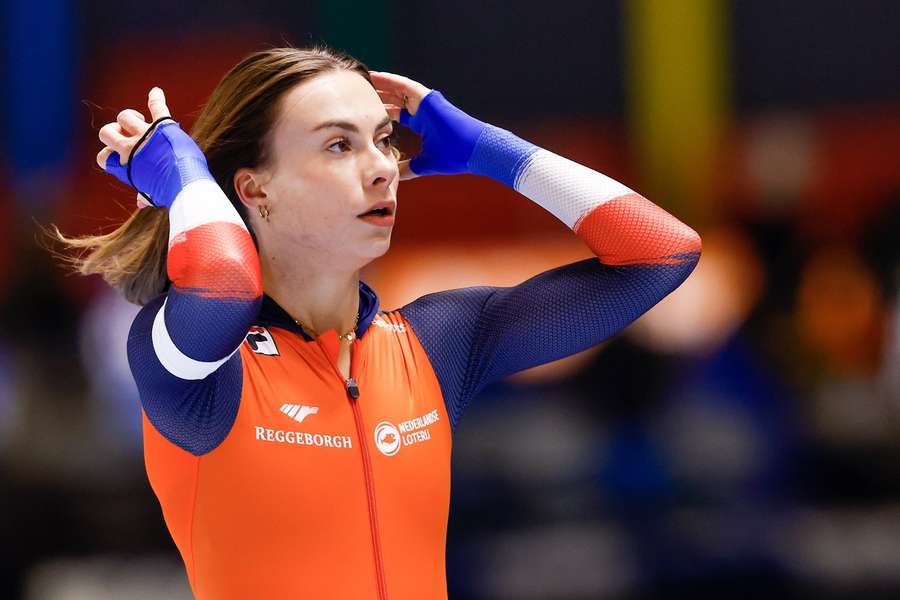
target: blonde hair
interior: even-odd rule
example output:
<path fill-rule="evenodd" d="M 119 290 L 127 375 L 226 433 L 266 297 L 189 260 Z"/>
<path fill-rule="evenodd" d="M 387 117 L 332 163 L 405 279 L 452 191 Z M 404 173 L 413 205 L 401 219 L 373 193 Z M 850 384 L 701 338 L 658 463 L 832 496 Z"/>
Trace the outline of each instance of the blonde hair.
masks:
<path fill-rule="evenodd" d="M 253 168 L 265 165 L 269 158 L 267 140 L 276 118 L 279 98 L 296 85 L 323 73 L 338 70 L 355 71 L 371 82 L 367 67 L 358 60 L 340 51 L 320 45 L 307 48 L 275 48 L 256 52 L 246 57 L 229 71 L 217 85 L 198 117 L 190 133 L 206 157 L 211 173 L 242 218 L 253 236 L 246 210 L 233 185 L 234 174 L 241 167 Z M 108 234 L 67 237 L 54 224 L 46 233 L 55 241 L 67 245 L 75 254 L 55 253 L 75 271 L 83 275 L 100 274 L 106 282 L 122 292 L 128 301 L 142 306 L 167 289 L 170 283 L 166 269 L 169 224 L 167 208 L 148 207 L 134 212 L 121 226 Z M 395 158 L 400 159 L 399 151 L 392 148 Z"/>

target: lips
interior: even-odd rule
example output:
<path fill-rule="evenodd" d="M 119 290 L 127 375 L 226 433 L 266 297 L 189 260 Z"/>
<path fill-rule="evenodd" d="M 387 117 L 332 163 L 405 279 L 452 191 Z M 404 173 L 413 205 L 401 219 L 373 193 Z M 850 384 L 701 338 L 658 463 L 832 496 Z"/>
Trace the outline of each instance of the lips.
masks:
<path fill-rule="evenodd" d="M 389 216 L 394 214 L 396 210 L 396 200 L 385 200 L 372 205 L 367 211 L 358 215 L 359 217 L 368 216 Z"/>

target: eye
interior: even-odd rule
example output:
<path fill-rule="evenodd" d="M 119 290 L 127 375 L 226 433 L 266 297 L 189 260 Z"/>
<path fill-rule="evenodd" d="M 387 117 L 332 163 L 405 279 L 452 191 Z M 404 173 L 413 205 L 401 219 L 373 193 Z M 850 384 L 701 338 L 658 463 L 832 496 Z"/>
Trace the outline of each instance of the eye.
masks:
<path fill-rule="evenodd" d="M 349 146 L 349 142 L 346 138 L 342 138 L 329 146 L 328 147 L 329 152 L 330 150 L 336 146 L 341 146 L 341 148 L 345 147 L 349 149 L 350 145 Z M 342 150 L 338 152 L 342 152 L 344 150 Z"/>
<path fill-rule="evenodd" d="M 345 149 L 349 150 L 351 147 L 348 138 L 341 138 L 328 146 L 328 150 L 334 153 L 342 153 Z M 395 145 L 396 131 L 392 131 L 392 132 L 378 141 L 379 144 L 382 144 L 383 148 L 389 148 Z M 339 146 L 339 150 L 335 152 L 332 149 Z"/>
<path fill-rule="evenodd" d="M 389 148 L 395 145 L 395 140 L 396 138 L 394 130 L 391 133 L 379 140 L 379 143 L 383 144 L 385 148 Z"/>

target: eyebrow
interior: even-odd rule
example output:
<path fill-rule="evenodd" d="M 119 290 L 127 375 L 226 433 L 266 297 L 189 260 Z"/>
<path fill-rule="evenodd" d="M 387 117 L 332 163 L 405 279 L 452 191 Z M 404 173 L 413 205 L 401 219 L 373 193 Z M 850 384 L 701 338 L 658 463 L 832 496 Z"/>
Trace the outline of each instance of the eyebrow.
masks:
<path fill-rule="evenodd" d="M 359 133 L 359 128 L 354 124 L 347 121 L 335 120 L 332 120 L 321 123 L 312 129 L 313 132 L 323 129 L 335 127 L 347 130 L 355 133 Z M 391 122 L 390 116 L 386 115 L 384 119 L 376 126 L 376 131 L 382 129 Z"/>

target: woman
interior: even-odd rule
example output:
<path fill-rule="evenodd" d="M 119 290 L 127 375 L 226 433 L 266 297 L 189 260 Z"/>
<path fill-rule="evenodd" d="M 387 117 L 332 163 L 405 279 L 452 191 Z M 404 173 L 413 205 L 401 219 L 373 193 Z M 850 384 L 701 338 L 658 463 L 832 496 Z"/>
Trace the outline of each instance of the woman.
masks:
<path fill-rule="evenodd" d="M 106 236 L 63 240 L 91 250 L 80 265 L 83 273 L 99 272 L 141 308 L 128 340 L 129 362 L 141 395 L 147 472 L 197 598 L 445 598 L 445 540 L 449 503 L 451 436 L 469 401 L 487 384 L 511 373 L 581 351 L 613 335 L 672 291 L 688 276 L 699 258 L 700 240 L 694 231 L 620 183 L 473 118 L 451 105 L 441 94 L 403 76 L 371 72 L 355 60 L 331 49 L 270 49 L 247 57 L 222 78 L 189 137 L 169 118 L 162 90 L 155 88 L 149 94 L 150 125 L 138 111 L 126 110 L 100 131 L 99 165 L 143 193 L 142 207 L 118 230 Z M 359 269 L 388 250 L 400 180 L 428 174 L 466 173 L 496 178 L 550 211 L 582 238 L 598 257 L 553 269 L 512 288 L 475 287 L 429 294 L 395 311 L 380 311 L 376 292 L 359 279 Z M 389 137 L 397 120 L 422 136 L 422 152 L 410 161 L 400 161 Z"/>

